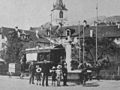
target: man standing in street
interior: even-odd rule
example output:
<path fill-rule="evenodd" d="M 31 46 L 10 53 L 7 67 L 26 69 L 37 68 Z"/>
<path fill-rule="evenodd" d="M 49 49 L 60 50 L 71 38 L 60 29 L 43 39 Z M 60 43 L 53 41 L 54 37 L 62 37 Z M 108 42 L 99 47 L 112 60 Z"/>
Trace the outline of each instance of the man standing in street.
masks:
<path fill-rule="evenodd" d="M 23 79 L 25 71 L 25 63 L 23 62 L 21 62 L 21 72 L 20 79 Z"/>
<path fill-rule="evenodd" d="M 68 72 L 67 67 L 67 63 L 65 62 L 62 68 L 63 80 L 63 85 L 66 86 L 67 86 L 67 74 Z"/>
<path fill-rule="evenodd" d="M 48 82 L 49 70 L 49 64 L 46 59 L 45 61 L 44 59 L 44 62 L 42 66 L 43 77 L 42 82 L 42 86 L 44 86 L 44 82 L 46 78 L 46 86 L 48 86 Z"/>
<path fill-rule="evenodd" d="M 35 70 L 34 63 L 32 61 L 31 64 L 29 66 L 29 73 L 30 75 L 29 84 L 34 84 L 34 80 Z"/>

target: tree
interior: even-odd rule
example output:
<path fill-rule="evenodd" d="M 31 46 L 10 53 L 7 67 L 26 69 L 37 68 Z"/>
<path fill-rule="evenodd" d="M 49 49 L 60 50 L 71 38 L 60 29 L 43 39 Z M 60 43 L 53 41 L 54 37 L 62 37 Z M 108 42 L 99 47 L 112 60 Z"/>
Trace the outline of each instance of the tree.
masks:
<path fill-rule="evenodd" d="M 8 37 L 9 37 L 8 40 L 7 50 L 6 55 L 6 59 L 8 63 L 11 62 L 11 63 L 14 62 L 19 62 L 21 56 L 20 53 L 23 49 L 24 45 L 24 42 L 20 40 L 20 38 L 18 36 L 16 31 L 10 31 Z"/>
<path fill-rule="evenodd" d="M 118 48 L 117 44 L 114 43 L 114 38 L 98 38 L 98 53 L 97 51 L 98 55 L 98 60 L 103 58 L 108 55 L 116 55 L 114 54 L 118 53 L 119 48 L 118 50 L 119 46 Z M 96 46 L 95 42 L 95 38 L 87 38 L 85 41 L 85 49 L 87 53 L 87 55 L 85 57 L 92 61 L 93 61 L 96 59 L 96 55 L 95 52 L 96 54 L 96 49 L 95 44 Z"/>

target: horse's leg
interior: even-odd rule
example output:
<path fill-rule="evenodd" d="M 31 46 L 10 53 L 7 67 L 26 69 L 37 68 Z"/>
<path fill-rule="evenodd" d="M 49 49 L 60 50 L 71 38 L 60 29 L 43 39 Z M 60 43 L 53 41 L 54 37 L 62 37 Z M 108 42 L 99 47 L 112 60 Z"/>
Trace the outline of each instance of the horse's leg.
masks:
<path fill-rule="evenodd" d="M 81 73 L 80 76 L 80 83 L 83 84 L 84 78 L 83 73 Z"/>
<path fill-rule="evenodd" d="M 100 74 L 99 76 L 100 72 L 100 69 L 98 69 L 96 73 L 97 75 L 97 80 L 100 80 Z"/>

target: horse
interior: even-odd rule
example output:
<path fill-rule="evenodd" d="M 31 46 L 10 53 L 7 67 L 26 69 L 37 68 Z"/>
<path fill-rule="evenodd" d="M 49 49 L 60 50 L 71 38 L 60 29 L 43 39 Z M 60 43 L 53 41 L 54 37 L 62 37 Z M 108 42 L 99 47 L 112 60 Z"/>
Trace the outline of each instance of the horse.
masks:
<path fill-rule="evenodd" d="M 87 62 L 83 63 L 81 63 L 78 65 L 78 69 L 81 69 L 82 70 L 80 78 L 81 78 L 80 81 L 82 84 L 85 84 L 86 81 L 91 80 L 92 80 L 95 75 L 95 78 L 98 80 L 100 80 L 100 75 L 99 75 L 101 70 L 104 69 L 110 65 L 110 62 L 108 57 L 104 57 L 104 58 L 98 60 L 96 64 L 93 65 Z"/>
<path fill-rule="evenodd" d="M 93 65 L 91 69 L 94 74 L 93 74 L 97 80 L 100 80 L 100 71 L 103 69 L 105 69 L 110 66 L 110 62 L 108 57 L 103 57 L 105 58 L 99 59 L 98 60 L 95 65 Z"/>
<path fill-rule="evenodd" d="M 81 68 L 82 73 L 81 71 L 80 78 L 81 85 L 82 83 L 83 85 L 87 82 L 85 81 L 91 80 L 91 74 L 92 72 L 90 68 L 92 67 L 90 63 L 80 63 L 78 67 L 80 70 Z"/>

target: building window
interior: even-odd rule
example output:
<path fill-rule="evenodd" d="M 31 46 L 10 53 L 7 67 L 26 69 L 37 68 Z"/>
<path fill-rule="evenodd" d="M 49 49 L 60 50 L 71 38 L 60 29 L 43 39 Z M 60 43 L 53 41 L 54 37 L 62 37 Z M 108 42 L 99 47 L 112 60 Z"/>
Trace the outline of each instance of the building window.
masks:
<path fill-rule="evenodd" d="M 0 30 L 0 34 L 2 34 L 2 30 Z"/>
<path fill-rule="evenodd" d="M 2 42 L 2 49 L 5 45 L 4 42 L 3 44 Z"/>
<path fill-rule="evenodd" d="M 59 13 L 59 18 L 63 18 L 63 12 L 62 9 Z"/>
<path fill-rule="evenodd" d="M 2 39 L 4 39 L 4 35 L 2 33 Z"/>
<path fill-rule="evenodd" d="M 93 30 L 90 30 L 90 37 L 93 37 Z"/>
<path fill-rule="evenodd" d="M 71 34 L 71 33 L 70 29 L 67 29 L 66 34 L 68 36 L 72 35 Z"/>

